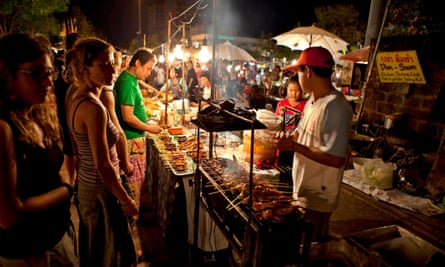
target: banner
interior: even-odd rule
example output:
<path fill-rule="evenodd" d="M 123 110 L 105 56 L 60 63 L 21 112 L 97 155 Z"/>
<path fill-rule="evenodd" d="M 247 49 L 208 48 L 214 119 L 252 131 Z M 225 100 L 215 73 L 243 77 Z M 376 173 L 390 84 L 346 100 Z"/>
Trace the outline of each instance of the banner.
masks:
<path fill-rule="evenodd" d="M 426 83 L 423 72 L 418 60 L 417 54 L 415 50 L 411 50 L 407 51 L 383 52 L 377 53 L 376 63 L 381 83 L 399 83 L 422 84 Z"/>

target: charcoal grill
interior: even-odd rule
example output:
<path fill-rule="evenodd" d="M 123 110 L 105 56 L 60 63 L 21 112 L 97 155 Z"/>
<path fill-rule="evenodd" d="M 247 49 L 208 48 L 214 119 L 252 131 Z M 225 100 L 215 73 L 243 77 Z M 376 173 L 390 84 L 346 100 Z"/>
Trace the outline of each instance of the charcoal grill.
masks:
<path fill-rule="evenodd" d="M 194 248 L 197 248 L 196 242 L 198 235 L 199 201 L 203 205 L 229 242 L 234 252 L 238 255 L 240 267 L 279 267 L 291 264 L 299 266 L 304 264 L 308 260 L 311 243 L 312 224 L 306 221 L 300 212 L 296 210 L 283 216 L 269 218 L 265 220 L 265 216 L 259 216 L 253 209 L 253 178 L 253 169 L 254 129 L 265 129 L 265 125 L 256 120 L 255 113 L 237 108 L 233 105 L 229 105 L 207 101 L 210 105 L 210 109 L 200 110 L 197 119 L 192 121 L 196 126 L 210 132 L 224 131 L 251 130 L 251 142 L 250 169 L 248 173 L 237 166 L 233 161 L 227 160 L 221 162 L 224 168 L 231 171 L 235 171 L 234 177 L 245 177 L 245 182 L 248 188 L 248 198 L 241 198 L 239 193 L 234 192 L 224 183 L 225 179 L 215 166 L 211 164 L 213 160 L 211 152 L 209 161 L 203 160 L 199 161 L 195 177 L 195 194 L 196 199 L 194 217 L 195 222 L 194 229 Z M 212 152 L 212 143 L 210 138 L 209 143 L 209 151 Z M 236 198 L 245 200 L 240 202 Z M 198 130 L 198 142 L 200 138 Z"/>
<path fill-rule="evenodd" d="M 310 237 L 312 232 L 312 225 L 304 219 L 303 214 L 297 210 L 292 213 L 266 220 L 261 217 L 261 213 L 252 209 L 247 202 L 239 200 L 239 193 L 226 186 L 227 176 L 231 176 L 239 179 L 248 178 L 248 173 L 241 168 L 237 167 L 233 161 L 220 158 L 227 167 L 228 172 L 221 173 L 213 164 L 209 164 L 207 160 L 202 160 L 199 170 L 202 177 L 202 196 L 201 200 L 204 206 L 220 228 L 241 260 L 241 266 L 265 266 L 269 267 L 290 265 L 288 264 L 302 265 L 308 260 L 311 243 Z"/>

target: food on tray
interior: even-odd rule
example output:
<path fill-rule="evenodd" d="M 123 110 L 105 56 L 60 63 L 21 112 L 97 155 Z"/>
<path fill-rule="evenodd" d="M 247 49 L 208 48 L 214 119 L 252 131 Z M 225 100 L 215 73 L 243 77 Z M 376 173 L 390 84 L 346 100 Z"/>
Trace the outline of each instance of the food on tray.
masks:
<path fill-rule="evenodd" d="M 296 212 L 304 213 L 305 204 L 302 199 L 297 199 L 292 196 L 291 188 L 288 184 L 266 180 L 260 178 L 255 176 L 252 179 L 253 184 L 251 189 L 252 199 L 250 195 L 250 176 L 235 166 L 237 165 L 228 160 L 219 161 L 218 159 L 207 159 L 202 161 L 202 166 L 216 181 L 219 186 L 215 186 L 214 189 L 222 194 L 225 194 L 228 199 L 232 199 L 227 207 L 228 210 L 236 206 L 243 205 L 252 205 L 251 207 L 260 220 L 280 220 L 285 216 L 292 214 Z M 210 194 L 214 194 L 212 191 Z"/>
<path fill-rule="evenodd" d="M 199 158 L 198 155 L 198 151 L 187 151 L 187 155 L 192 158 L 193 161 L 196 162 L 200 161 L 204 159 L 208 158 L 208 151 L 202 150 L 200 150 L 199 153 Z"/>
<path fill-rule="evenodd" d="M 144 97 L 143 100 L 144 105 L 146 109 L 151 110 L 159 110 L 159 104 L 158 106 L 157 102 L 150 98 Z"/>
<path fill-rule="evenodd" d="M 158 97 L 159 101 L 163 102 L 167 101 L 166 100 L 166 93 L 165 92 L 161 93 Z M 168 97 L 168 102 L 169 102 L 173 101 L 176 97 L 176 95 L 172 93 L 170 93 L 167 95 Z"/>
<path fill-rule="evenodd" d="M 172 128 L 168 128 L 168 132 L 172 135 L 179 135 L 183 134 L 183 128 L 181 127 L 170 127 Z"/>
<path fill-rule="evenodd" d="M 184 153 L 180 151 L 176 150 L 171 150 L 173 151 L 167 151 L 166 153 L 167 159 L 170 163 L 172 167 L 173 168 L 177 171 L 183 171 L 187 169 L 187 161 L 186 161 Z"/>
<path fill-rule="evenodd" d="M 198 137 L 196 136 L 190 136 L 181 141 L 178 140 L 178 147 L 180 150 L 187 151 L 196 151 L 198 147 Z M 202 149 L 204 148 L 204 144 L 200 141 L 199 148 Z"/>

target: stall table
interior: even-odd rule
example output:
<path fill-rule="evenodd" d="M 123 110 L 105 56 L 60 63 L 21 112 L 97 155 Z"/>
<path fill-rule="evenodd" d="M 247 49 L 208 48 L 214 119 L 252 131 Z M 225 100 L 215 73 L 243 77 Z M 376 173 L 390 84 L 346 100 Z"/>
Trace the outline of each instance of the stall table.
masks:
<path fill-rule="evenodd" d="M 165 158 L 162 151 L 159 137 L 154 134 L 147 134 L 147 179 L 148 199 L 151 208 L 155 211 L 157 220 L 165 239 L 167 249 L 169 254 L 176 255 L 174 249 L 187 250 L 189 245 L 193 244 L 193 213 L 194 201 L 193 184 L 196 165 L 189 158 L 186 171 L 176 171 Z M 206 212 L 202 210 L 203 212 L 199 224 L 200 234 L 198 237 L 198 248 L 205 252 L 213 252 L 228 248 L 228 243 Z"/>
<path fill-rule="evenodd" d="M 360 179 L 354 170 L 346 170 L 344 176 L 342 189 L 342 193 L 351 198 L 351 201 L 357 201 L 364 202 L 371 207 L 379 210 L 382 214 L 388 218 L 393 218 L 400 226 L 405 228 L 443 250 L 445 250 L 445 215 L 444 211 L 430 203 L 428 199 L 412 196 L 402 192 L 397 189 L 387 190 L 379 190 L 359 181 Z"/>

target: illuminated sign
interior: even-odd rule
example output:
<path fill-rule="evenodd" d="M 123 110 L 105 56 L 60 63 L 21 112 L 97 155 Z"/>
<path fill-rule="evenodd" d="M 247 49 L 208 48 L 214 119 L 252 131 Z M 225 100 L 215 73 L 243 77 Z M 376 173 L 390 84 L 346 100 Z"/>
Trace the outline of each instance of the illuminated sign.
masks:
<path fill-rule="evenodd" d="M 233 41 L 234 39 L 234 37 L 232 36 L 222 35 L 218 35 L 218 40 L 226 40 Z"/>
<path fill-rule="evenodd" d="M 415 50 L 411 50 L 407 51 L 383 52 L 377 53 L 376 63 L 381 83 L 399 83 L 422 84 L 426 83 L 423 72 L 418 60 L 417 54 Z"/>

